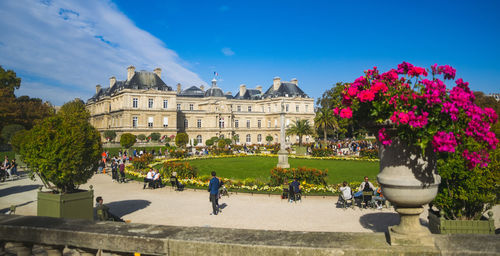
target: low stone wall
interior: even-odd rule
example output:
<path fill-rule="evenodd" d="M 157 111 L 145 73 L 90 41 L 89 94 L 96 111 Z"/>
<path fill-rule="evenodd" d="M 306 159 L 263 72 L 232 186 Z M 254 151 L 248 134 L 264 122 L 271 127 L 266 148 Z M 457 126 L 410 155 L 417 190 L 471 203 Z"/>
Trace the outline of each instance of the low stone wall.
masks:
<path fill-rule="evenodd" d="M 205 227 L 185 227 L 153 225 L 130 223 L 96 222 L 84 220 L 63 219 L 46 217 L 6 215 L 0 215 L 0 241 L 2 241 L 2 248 L 7 254 L 30 255 L 35 249 L 47 255 L 61 255 L 63 248 L 71 248 L 80 255 L 92 255 L 105 253 L 129 255 L 136 252 L 146 255 L 258 255 L 262 256 L 269 255 L 498 255 L 500 251 L 500 240 L 498 235 L 433 235 L 436 242 L 436 247 L 413 247 L 391 246 L 387 243 L 385 233 L 345 233 L 323 232 L 299 232 L 229 229 Z"/>

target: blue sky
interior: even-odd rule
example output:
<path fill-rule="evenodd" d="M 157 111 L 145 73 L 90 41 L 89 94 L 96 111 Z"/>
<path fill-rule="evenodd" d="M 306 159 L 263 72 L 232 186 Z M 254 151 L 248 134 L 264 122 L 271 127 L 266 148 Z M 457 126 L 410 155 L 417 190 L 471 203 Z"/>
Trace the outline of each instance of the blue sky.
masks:
<path fill-rule="evenodd" d="M 266 89 L 271 85 L 273 77 L 278 76 L 287 81 L 297 77 L 300 86 L 307 94 L 316 98 L 338 81 L 348 82 L 363 74 L 363 70 L 376 66 L 385 71 L 403 61 L 426 67 L 436 63 L 440 65 L 449 64 L 457 69 L 457 76 L 469 81 L 472 89 L 487 92 L 500 92 L 498 80 L 500 76 L 500 6 L 499 1 L 121 1 L 8 0 L 0 2 L 0 29 L 4 31 L 0 41 L 0 64 L 5 68 L 14 69 L 24 81 L 18 93 L 49 100 L 56 106 L 76 97 L 87 100 L 95 91 L 95 84 L 109 85 L 109 77 L 115 76 L 120 80 L 126 79 L 126 67 L 132 64 L 139 70 L 152 70 L 157 66 L 162 67 L 164 80 L 173 87 L 179 82 L 185 87 L 210 83 L 214 70 L 220 74 L 219 86 L 225 91 L 236 92 L 240 84 L 246 84 L 249 89 L 261 84 Z"/>

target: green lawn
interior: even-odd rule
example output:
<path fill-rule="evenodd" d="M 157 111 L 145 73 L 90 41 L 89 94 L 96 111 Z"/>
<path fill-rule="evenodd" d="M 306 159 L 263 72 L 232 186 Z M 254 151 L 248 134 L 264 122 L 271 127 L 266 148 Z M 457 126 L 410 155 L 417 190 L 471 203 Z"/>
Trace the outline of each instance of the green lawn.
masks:
<path fill-rule="evenodd" d="M 276 166 L 277 162 L 277 158 L 265 157 L 251 157 L 224 158 L 216 159 L 209 159 L 189 160 L 188 162 L 199 169 L 199 175 L 209 175 L 212 170 L 216 171 L 218 176 L 233 179 L 238 179 L 253 178 L 268 181 L 270 174 L 270 170 Z M 368 176 L 373 182 L 379 171 L 379 162 L 339 160 L 326 160 L 304 159 L 288 159 L 292 168 L 302 166 L 320 169 L 328 169 L 328 184 L 337 184 L 343 182 L 344 180 L 349 182 L 356 181 L 362 182 L 364 176 Z"/>

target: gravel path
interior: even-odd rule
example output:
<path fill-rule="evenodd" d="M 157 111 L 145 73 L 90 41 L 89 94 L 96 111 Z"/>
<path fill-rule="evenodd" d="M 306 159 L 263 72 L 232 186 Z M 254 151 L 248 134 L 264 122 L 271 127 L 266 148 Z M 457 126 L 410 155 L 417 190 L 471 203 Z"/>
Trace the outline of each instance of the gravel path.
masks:
<path fill-rule="evenodd" d="M 384 232 L 389 225 L 394 225 L 398 223 L 399 217 L 392 208 L 379 210 L 373 209 L 338 209 L 335 204 L 337 197 L 325 197 L 307 196 L 297 203 L 289 203 L 285 200 L 281 200 L 278 195 L 253 195 L 245 193 L 231 193 L 229 197 L 224 196 L 219 202 L 224 207 L 221 214 L 214 216 L 210 215 L 211 209 L 208 192 L 204 190 L 196 190 L 188 189 L 179 193 L 168 187 L 154 190 L 148 189 L 142 189 L 142 183 L 136 182 L 131 182 L 123 184 L 112 182 L 110 176 L 106 174 L 97 174 L 86 184 L 80 187 L 86 189 L 92 184 L 95 191 L 94 196 L 102 196 L 105 204 L 111 207 L 111 211 L 125 219 L 137 223 L 141 223 L 182 226 L 203 226 L 250 229 L 304 231 L 345 232 Z M 0 183 L 0 213 L 5 213 L 11 205 L 18 205 L 16 214 L 25 215 L 36 215 L 36 194 L 41 183 L 27 178 L 22 178 L 17 180 Z M 495 213 L 496 227 L 500 222 L 500 206 L 495 206 Z M 427 216 L 425 210 L 421 217 L 421 222 L 426 224 Z"/>

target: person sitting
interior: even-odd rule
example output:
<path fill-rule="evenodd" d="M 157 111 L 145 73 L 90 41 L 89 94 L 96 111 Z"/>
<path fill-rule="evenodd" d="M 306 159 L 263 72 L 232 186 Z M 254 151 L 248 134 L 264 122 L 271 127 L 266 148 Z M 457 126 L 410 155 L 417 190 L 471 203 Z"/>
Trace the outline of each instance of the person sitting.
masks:
<path fill-rule="evenodd" d="M 154 170 L 153 183 L 153 188 L 156 189 L 156 188 L 160 188 L 162 184 L 161 177 L 161 176 L 158 170 Z"/>
<path fill-rule="evenodd" d="M 299 183 L 297 178 L 294 178 L 294 181 L 290 183 L 289 188 L 289 194 L 290 192 L 289 198 L 290 202 L 297 201 L 297 200 L 301 200 L 300 195 L 300 183 Z"/>
<path fill-rule="evenodd" d="M 124 220 L 117 216 L 113 214 L 109 211 L 109 207 L 103 204 L 103 200 L 101 196 L 98 196 L 96 199 L 96 205 L 97 217 L 99 221 L 110 221 L 125 222 Z"/>
<path fill-rule="evenodd" d="M 177 173 L 174 171 L 171 176 L 170 179 L 170 181 L 173 187 L 176 187 L 176 190 L 181 191 L 184 189 L 184 185 L 181 183 L 179 181 L 177 177 Z"/>
<path fill-rule="evenodd" d="M 152 187 L 153 177 L 154 179 L 154 173 L 152 168 L 151 167 L 147 174 L 145 178 L 144 179 L 144 184 L 143 189 L 147 188 L 146 187 L 146 186 L 151 187 Z"/>
<path fill-rule="evenodd" d="M 342 187 L 338 188 L 341 193 L 337 204 L 340 205 L 345 205 L 345 204 L 347 201 L 352 199 L 352 191 L 347 182 L 345 181 L 344 180 Z"/>
<path fill-rule="evenodd" d="M 378 187 L 375 193 L 375 195 L 372 200 L 374 201 L 376 206 L 377 206 L 377 209 L 382 209 L 383 205 L 384 205 L 386 200 L 382 193 L 381 188 L 382 187 Z"/>
<path fill-rule="evenodd" d="M 369 180 L 367 176 L 364 177 L 364 183 L 363 181 L 358 189 L 358 193 L 357 191 L 354 196 L 356 200 L 357 199 L 360 200 L 363 198 L 366 205 L 369 201 L 373 200 L 372 199 L 371 196 L 367 196 L 363 197 L 363 191 L 364 192 L 371 192 L 375 191 L 375 187 L 374 186 Z"/>
<path fill-rule="evenodd" d="M 285 177 L 282 187 L 283 191 L 281 198 L 282 199 L 288 199 L 289 197 L 289 186 L 288 181 Z"/>

